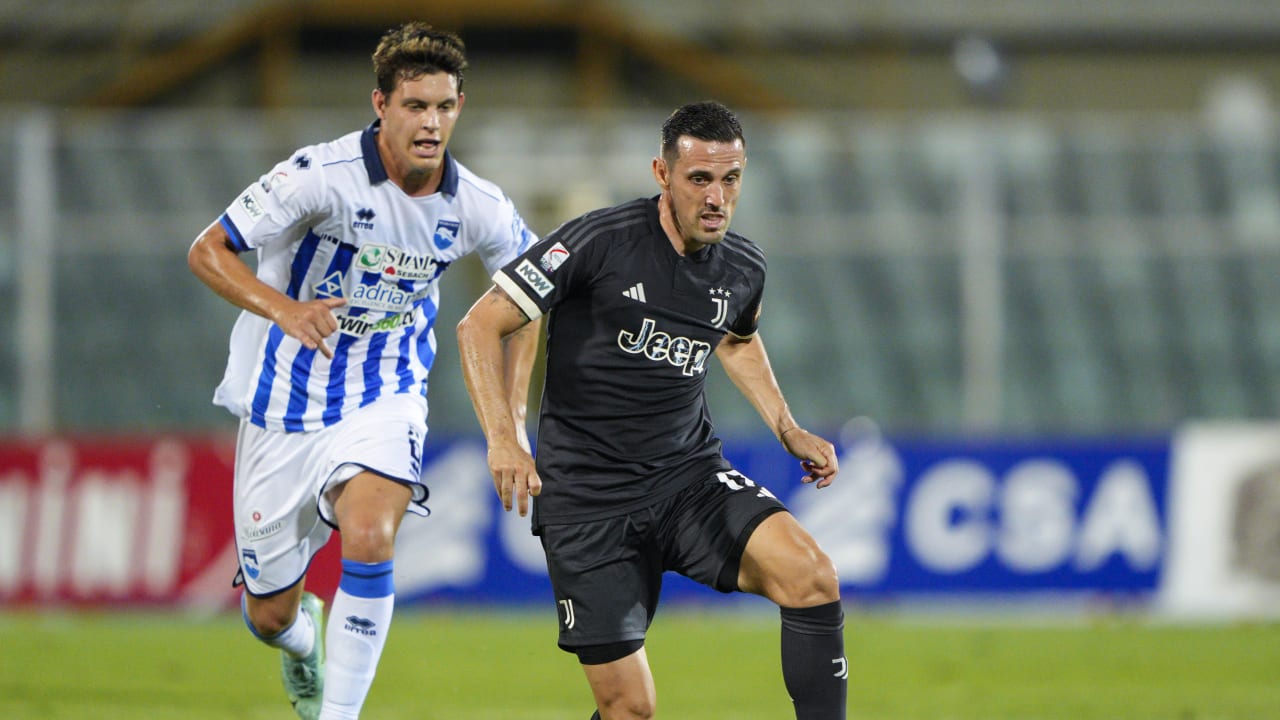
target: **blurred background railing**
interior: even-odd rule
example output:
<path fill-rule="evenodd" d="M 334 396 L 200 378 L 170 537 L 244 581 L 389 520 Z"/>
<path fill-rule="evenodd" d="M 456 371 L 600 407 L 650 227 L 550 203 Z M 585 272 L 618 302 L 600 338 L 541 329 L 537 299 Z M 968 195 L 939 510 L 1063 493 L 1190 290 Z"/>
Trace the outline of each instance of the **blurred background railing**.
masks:
<path fill-rule="evenodd" d="M 1280 154 L 1270 137 L 1226 132 L 1187 116 L 897 115 L 810 113 L 799 119 L 746 115 L 750 170 L 735 227 L 764 246 L 771 264 L 763 331 L 782 385 L 807 421 L 833 429 L 853 415 L 870 415 L 889 431 L 914 433 L 1111 434 L 1163 432 L 1188 418 L 1271 418 L 1280 386 L 1280 284 Z M 0 258 L 0 294 L 11 311 L 0 322 L 0 423 L 12 430 L 203 430 L 230 427 L 229 418 L 208 403 L 223 362 L 232 309 L 197 283 L 184 266 L 187 244 L 241 189 L 294 148 L 363 126 L 363 112 L 54 111 L 28 109 L 0 115 Z M 655 192 L 648 170 L 661 114 L 614 112 L 583 117 L 551 112 L 488 111 L 464 117 L 453 150 L 466 165 L 501 184 L 540 234 L 585 209 Z M 470 433 L 475 423 L 454 361 L 452 324 L 487 283 L 477 264 L 464 264 L 446 280 L 438 338 L 443 350 L 430 387 L 434 429 Z M 757 432 L 759 422 L 744 404 L 717 416 L 727 432 Z M 730 384 L 716 381 L 716 404 L 739 403 Z"/>

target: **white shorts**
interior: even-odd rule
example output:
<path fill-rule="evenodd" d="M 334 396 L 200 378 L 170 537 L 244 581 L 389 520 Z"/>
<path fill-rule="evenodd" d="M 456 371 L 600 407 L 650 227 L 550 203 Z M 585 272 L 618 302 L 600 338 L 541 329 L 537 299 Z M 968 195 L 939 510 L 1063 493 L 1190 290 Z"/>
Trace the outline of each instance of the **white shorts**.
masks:
<path fill-rule="evenodd" d="M 409 510 L 425 516 L 428 491 L 421 479 L 421 463 L 427 411 L 425 400 L 418 395 L 398 394 L 379 399 L 332 426 L 317 431 L 290 433 L 269 431 L 242 420 L 238 434 L 234 473 L 234 512 L 240 576 L 251 596 L 269 596 L 291 587 L 304 576 L 314 555 L 322 548 L 337 525 L 332 504 L 336 488 L 361 472 L 370 471 L 409 486 L 414 491 Z"/>

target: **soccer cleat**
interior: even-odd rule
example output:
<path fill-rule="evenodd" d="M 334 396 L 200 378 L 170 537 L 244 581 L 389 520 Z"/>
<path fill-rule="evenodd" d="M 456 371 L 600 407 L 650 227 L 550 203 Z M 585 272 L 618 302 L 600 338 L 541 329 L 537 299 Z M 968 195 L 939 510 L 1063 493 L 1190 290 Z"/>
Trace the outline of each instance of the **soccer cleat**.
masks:
<path fill-rule="evenodd" d="M 297 715 L 304 720 L 317 720 L 322 706 L 324 677 L 323 601 L 312 593 L 304 592 L 301 599 L 301 610 L 309 615 L 315 628 L 315 638 L 312 650 L 306 657 L 296 658 L 286 652 L 282 652 L 282 679 L 289 699 Z"/>

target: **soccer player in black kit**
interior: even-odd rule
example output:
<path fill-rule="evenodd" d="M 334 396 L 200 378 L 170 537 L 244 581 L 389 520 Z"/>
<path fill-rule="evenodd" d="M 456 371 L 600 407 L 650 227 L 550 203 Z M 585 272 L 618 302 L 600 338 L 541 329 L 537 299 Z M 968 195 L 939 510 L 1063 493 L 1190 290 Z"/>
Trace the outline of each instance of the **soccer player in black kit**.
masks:
<path fill-rule="evenodd" d="M 745 141 L 737 116 L 718 102 L 679 107 L 661 127 L 661 152 L 651 166 L 661 194 L 589 213 L 566 223 L 494 275 L 495 283 L 457 326 L 465 378 L 488 444 L 488 464 L 505 508 L 525 513 L 533 499 L 533 529 L 543 543 L 559 613 L 559 645 L 580 658 L 602 720 L 653 718 L 657 699 L 644 648 L 644 636 L 656 610 L 664 571 L 675 571 L 722 592 L 742 591 L 765 596 L 780 606 L 782 671 L 798 720 L 845 719 L 848 669 L 843 648 L 843 613 L 835 567 L 808 532 L 765 487 L 736 472 L 724 458 L 705 400 L 705 377 L 713 353 L 789 453 L 800 460 L 806 480 L 822 488 L 833 482 L 839 468 L 833 445 L 797 425 L 777 384 L 757 330 L 766 267 L 763 254 L 754 243 L 728 230 L 746 166 Z M 504 387 L 503 339 L 540 315 L 549 314 L 546 375 L 534 460 L 519 444 Z"/>

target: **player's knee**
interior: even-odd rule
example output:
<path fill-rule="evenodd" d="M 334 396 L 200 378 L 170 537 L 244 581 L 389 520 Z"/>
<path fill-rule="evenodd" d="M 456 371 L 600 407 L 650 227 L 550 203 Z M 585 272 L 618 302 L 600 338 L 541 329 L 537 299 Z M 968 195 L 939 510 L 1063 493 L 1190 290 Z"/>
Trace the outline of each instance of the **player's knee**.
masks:
<path fill-rule="evenodd" d="M 288 603 L 250 600 L 246 605 L 244 616 L 252 632 L 260 638 L 270 638 L 287 629 L 295 620 L 297 613 L 296 608 L 291 608 Z"/>
<path fill-rule="evenodd" d="M 602 720 L 648 720 L 654 717 L 656 710 L 656 698 L 652 692 L 634 692 L 614 696 L 602 699 L 600 709 Z"/>
<path fill-rule="evenodd" d="M 788 570 L 787 574 L 778 582 L 773 599 L 781 607 L 809 607 L 833 602 L 840 599 L 838 576 L 834 564 L 828 556 L 818 548 L 814 547 L 800 557 Z"/>
<path fill-rule="evenodd" d="M 395 523 L 382 519 L 353 519 L 342 524 L 340 534 L 342 545 L 342 555 L 344 559 L 367 563 L 383 562 L 392 559 L 394 549 Z"/>
<path fill-rule="evenodd" d="M 818 551 L 813 573 L 817 604 L 823 604 L 840 600 L 840 589 L 838 573 L 833 562 L 825 553 Z"/>

